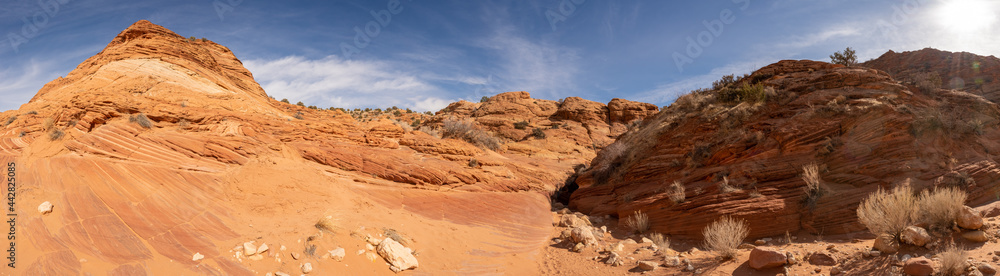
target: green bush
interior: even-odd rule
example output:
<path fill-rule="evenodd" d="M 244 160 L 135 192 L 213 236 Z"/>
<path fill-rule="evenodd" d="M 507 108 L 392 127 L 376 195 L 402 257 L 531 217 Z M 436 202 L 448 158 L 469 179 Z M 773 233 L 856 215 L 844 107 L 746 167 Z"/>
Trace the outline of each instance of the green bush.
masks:
<path fill-rule="evenodd" d="M 718 91 L 718 99 L 724 102 L 736 102 L 761 103 L 766 102 L 767 95 L 766 88 L 763 84 L 759 83 L 751 84 L 744 81 L 744 84 L 738 87 L 729 87 L 719 90 Z"/>
<path fill-rule="evenodd" d="M 515 122 L 514 125 L 515 129 L 517 129 L 521 130 L 526 129 L 529 124 L 529 122 L 525 121 L 521 121 L 519 122 Z"/>
<path fill-rule="evenodd" d="M 844 65 L 847 66 L 852 66 L 857 65 L 857 60 L 856 51 L 851 48 L 852 47 L 848 47 L 842 52 L 837 52 L 830 56 L 831 60 L 831 63 Z"/>
<path fill-rule="evenodd" d="M 487 102 L 490 98 L 487 96 L 483 96 L 480 100 L 481 103 L 483 103 Z"/>
<path fill-rule="evenodd" d="M 281 102 L 286 103 L 290 103 L 288 99 L 287 98 L 283 98 L 281 101 Z"/>

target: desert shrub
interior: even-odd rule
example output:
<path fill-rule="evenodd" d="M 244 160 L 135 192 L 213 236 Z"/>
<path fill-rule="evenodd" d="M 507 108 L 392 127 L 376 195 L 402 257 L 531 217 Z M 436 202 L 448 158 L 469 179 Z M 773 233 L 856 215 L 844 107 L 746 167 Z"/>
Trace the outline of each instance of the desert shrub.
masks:
<path fill-rule="evenodd" d="M 940 260 L 941 268 L 941 274 L 943 275 L 954 276 L 963 275 L 966 271 L 968 265 L 966 261 L 968 257 L 968 253 L 963 249 L 951 244 L 942 252 L 938 255 Z"/>
<path fill-rule="evenodd" d="M 427 134 L 433 136 L 437 138 L 441 138 L 441 135 L 439 131 L 435 129 L 428 126 L 421 126 L 418 130 Z"/>
<path fill-rule="evenodd" d="M 730 184 L 730 182 L 728 178 L 728 176 L 723 176 L 722 181 L 718 182 L 719 190 L 720 188 L 720 193 L 728 193 L 740 191 L 741 189 L 737 188 Z"/>
<path fill-rule="evenodd" d="M 68 120 L 67 127 L 70 128 L 71 128 L 75 126 L 78 122 L 78 120 L 77 119 L 73 119 L 69 121 Z"/>
<path fill-rule="evenodd" d="M 336 227 L 332 217 L 331 216 L 327 216 L 318 220 L 314 225 L 316 228 L 322 232 L 334 233 L 335 227 Z"/>
<path fill-rule="evenodd" d="M 684 186 L 678 181 L 674 181 L 670 188 L 670 192 L 668 196 L 673 203 L 679 204 L 684 202 L 686 198 Z"/>
<path fill-rule="evenodd" d="M 18 116 L 17 115 L 11 116 L 13 117 L 8 118 L 4 125 L 5 126 L 6 126 L 12 123 L 16 120 Z"/>
<path fill-rule="evenodd" d="M 488 96 L 484 96 L 480 99 L 480 103 L 484 103 L 488 101 L 490 98 Z"/>
<path fill-rule="evenodd" d="M 635 197 L 635 193 L 634 192 L 630 192 L 625 194 L 624 194 L 621 199 L 622 203 L 630 203 L 634 201 Z"/>
<path fill-rule="evenodd" d="M 939 231 L 946 231 L 951 228 L 952 224 L 955 222 L 960 211 L 963 208 L 967 195 L 965 191 L 954 187 L 946 187 L 942 188 L 938 187 L 931 191 L 926 190 L 921 193 L 918 200 L 919 216 L 919 221 L 927 223 L 929 229 L 933 229 Z"/>
<path fill-rule="evenodd" d="M 429 111 L 425 111 L 424 114 L 431 116 L 435 115 L 434 114 L 433 112 Z"/>
<path fill-rule="evenodd" d="M 703 165 L 705 160 L 712 156 L 712 145 L 704 143 L 698 143 L 693 146 L 692 150 L 689 155 L 688 161 L 690 166 L 695 167 L 699 167 Z"/>
<path fill-rule="evenodd" d="M 544 131 L 540 128 L 534 128 L 533 132 L 532 130 L 532 135 L 537 139 L 545 139 L 547 136 Z"/>
<path fill-rule="evenodd" d="M 616 142 L 606 147 L 597 154 L 595 165 L 596 165 L 594 174 L 595 185 L 605 185 L 612 175 L 617 172 L 618 168 L 624 163 L 625 156 L 627 152 L 627 147 L 624 143 Z"/>
<path fill-rule="evenodd" d="M 39 113 L 36 111 L 30 111 L 25 114 L 32 115 L 36 115 Z"/>
<path fill-rule="evenodd" d="M 304 103 L 300 101 L 295 104 L 302 107 L 305 107 Z"/>
<path fill-rule="evenodd" d="M 669 238 L 660 233 L 652 233 L 649 237 L 657 247 L 662 249 L 666 249 L 670 247 L 670 243 Z"/>
<path fill-rule="evenodd" d="M 46 118 L 43 122 L 43 128 L 44 130 L 48 130 L 52 128 L 54 125 L 54 119 L 50 118 Z"/>
<path fill-rule="evenodd" d="M 851 48 L 852 47 L 847 47 L 844 51 L 840 52 L 836 52 L 830 56 L 831 60 L 831 63 L 837 64 L 841 64 L 847 66 L 852 66 L 857 65 L 857 60 L 856 51 Z"/>
<path fill-rule="evenodd" d="M 738 220 L 728 216 L 725 216 L 707 226 L 703 229 L 702 233 L 705 239 L 705 248 L 718 254 L 725 259 L 734 259 L 737 255 L 737 248 L 749 234 L 749 229 L 744 220 Z"/>
<path fill-rule="evenodd" d="M 529 122 L 525 121 L 521 121 L 519 122 L 515 122 L 514 125 L 515 129 L 517 129 L 521 130 L 526 129 L 529 124 Z"/>
<path fill-rule="evenodd" d="M 945 123 L 942 118 L 943 116 L 938 110 L 934 110 L 921 114 L 911 122 L 911 133 L 915 136 L 920 136 L 925 133 L 930 132 L 941 130 L 945 129 Z"/>
<path fill-rule="evenodd" d="M 54 141 L 54 140 L 58 140 L 62 138 L 64 136 L 64 132 L 62 130 L 58 129 L 52 129 L 49 133 L 49 138 Z"/>
<path fill-rule="evenodd" d="M 725 75 L 719 80 L 713 82 L 712 90 L 720 90 L 725 88 L 737 82 L 739 80 L 732 74 L 728 75 Z"/>
<path fill-rule="evenodd" d="M 383 228 L 384 236 L 390 238 L 404 246 L 408 246 L 409 242 L 410 244 L 410 239 L 405 237 L 399 233 L 399 232 L 394 229 L 390 228 Z"/>
<path fill-rule="evenodd" d="M 299 111 L 294 115 L 293 116 L 293 117 L 300 120 L 304 118 L 304 113 L 300 111 Z"/>
<path fill-rule="evenodd" d="M 288 99 L 286 98 L 284 98 L 280 101 L 287 104 L 290 103 Z"/>
<path fill-rule="evenodd" d="M 411 125 L 399 120 L 395 119 L 390 119 L 393 123 L 397 125 L 401 128 L 406 132 L 411 132 L 413 129 Z"/>
<path fill-rule="evenodd" d="M 635 211 L 632 216 L 628 217 L 626 220 L 626 226 L 633 230 L 636 233 L 641 234 L 649 231 L 651 225 L 648 216 L 644 213 L 640 211 Z"/>
<path fill-rule="evenodd" d="M 803 166 L 803 171 L 802 178 L 806 184 L 803 190 L 806 195 L 806 204 L 813 207 L 817 200 L 825 194 L 825 190 L 822 185 L 818 167 L 818 164 L 811 164 Z"/>
<path fill-rule="evenodd" d="M 858 220 L 870 230 L 874 234 L 878 236 L 885 235 L 891 236 L 893 239 L 897 239 L 904 228 L 911 225 L 915 218 L 915 214 L 918 210 L 918 202 L 909 185 L 901 185 L 894 188 L 892 192 L 887 192 L 881 188 L 861 202 L 857 210 Z"/>
<path fill-rule="evenodd" d="M 411 128 L 416 128 L 420 126 L 421 120 L 419 119 L 415 119 L 410 125 Z"/>
<path fill-rule="evenodd" d="M 129 117 L 129 122 L 135 123 L 144 128 L 148 129 L 152 127 L 152 122 L 147 116 L 142 113 L 140 113 Z"/>
<path fill-rule="evenodd" d="M 471 168 L 475 168 L 480 166 L 480 164 L 477 159 L 473 158 L 469 160 L 468 166 Z"/>
<path fill-rule="evenodd" d="M 442 137 L 447 138 L 451 138 L 463 140 L 482 148 L 486 148 L 492 150 L 496 150 L 500 148 L 501 144 L 499 138 L 475 126 L 471 120 L 461 120 L 450 118 L 443 121 Z"/>

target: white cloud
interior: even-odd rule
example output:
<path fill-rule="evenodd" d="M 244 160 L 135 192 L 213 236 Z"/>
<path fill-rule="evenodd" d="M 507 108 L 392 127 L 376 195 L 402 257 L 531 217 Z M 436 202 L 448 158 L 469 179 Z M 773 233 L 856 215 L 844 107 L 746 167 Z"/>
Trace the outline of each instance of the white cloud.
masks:
<path fill-rule="evenodd" d="M 59 77 L 59 73 L 55 72 L 52 62 L 42 62 L 32 59 L 25 64 L 13 68 L 18 70 L 8 69 L 0 71 L 0 107 L 4 110 L 17 109 L 20 105 L 28 102 L 38 91 L 46 83 Z"/>
<path fill-rule="evenodd" d="M 380 61 L 345 60 L 336 56 L 313 60 L 298 56 L 290 56 L 274 60 L 248 60 L 243 64 L 249 69 L 268 94 L 278 99 L 287 98 L 292 102 L 301 101 L 308 104 L 329 104 L 335 107 L 353 108 L 398 106 L 402 108 L 408 107 L 418 110 L 435 110 L 445 107 L 448 101 L 425 96 L 445 94 L 442 90 L 417 74 L 401 70 L 402 64 Z"/>
<path fill-rule="evenodd" d="M 534 98 L 544 98 L 555 99 L 568 92 L 577 90 L 577 80 L 579 55 L 575 49 L 542 42 L 540 43 L 534 42 L 505 28 L 500 28 L 494 35 L 480 42 L 480 47 L 493 50 L 499 55 L 500 60 L 499 64 L 500 72 L 495 74 L 497 79 L 503 81 L 495 84 L 495 86 L 506 91 L 526 91 L 531 92 Z"/>

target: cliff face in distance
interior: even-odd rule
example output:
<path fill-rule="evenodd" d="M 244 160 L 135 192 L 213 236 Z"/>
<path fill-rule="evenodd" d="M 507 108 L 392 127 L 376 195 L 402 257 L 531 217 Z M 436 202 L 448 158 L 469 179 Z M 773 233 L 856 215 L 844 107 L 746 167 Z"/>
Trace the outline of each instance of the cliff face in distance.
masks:
<path fill-rule="evenodd" d="M 591 215 L 611 214 L 624 219 L 638 210 L 648 214 L 653 231 L 678 236 L 700 238 L 703 227 L 725 214 L 748 220 L 751 237 L 777 236 L 802 230 L 816 234 L 835 234 L 865 231 L 854 213 L 860 201 L 879 188 L 889 189 L 906 181 L 917 190 L 946 186 L 959 187 L 969 192 L 969 206 L 977 206 L 996 199 L 1000 177 L 999 110 L 989 96 L 992 82 L 983 82 L 983 92 L 968 92 L 936 88 L 918 89 L 915 85 L 898 82 L 889 73 L 861 66 L 847 67 L 820 62 L 788 60 L 769 65 L 725 88 L 699 91 L 685 96 L 600 152 L 588 168 L 575 179 L 580 188 L 573 194 L 569 205 Z M 865 64 L 887 68 L 911 68 L 910 60 L 926 60 L 923 53 L 889 54 Z M 821 186 L 815 189 L 808 188 L 803 169 L 811 164 L 818 168 Z M 961 56 L 964 61 L 982 60 L 980 74 L 994 72 L 994 58 Z M 977 78 L 964 70 L 941 70 L 942 78 Z M 759 91 L 751 97 L 723 98 L 741 91 Z"/>
<path fill-rule="evenodd" d="M 31 101 L 0 116 L 6 122 L 0 135 L 0 160 L 17 163 L 23 185 L 17 203 L 32 207 L 49 200 L 56 208 L 47 216 L 26 210 L 21 218 L 24 243 L 19 244 L 22 272 L 27 275 L 101 273 L 132 275 L 156 271 L 176 271 L 182 274 L 251 275 L 255 271 L 275 271 L 300 265 L 288 252 L 318 252 L 317 258 L 336 247 L 365 248 L 365 235 L 381 236 L 386 228 L 404 236 L 423 258 L 437 259 L 422 263 L 419 270 L 429 273 L 448 271 L 495 271 L 498 263 L 527 261 L 525 254 L 543 246 L 550 232 L 547 196 L 580 164 L 585 163 L 633 122 L 659 112 L 656 106 L 615 99 L 608 105 L 572 98 L 562 103 L 532 99 L 525 91 L 501 94 L 484 103 L 459 102 L 431 117 L 412 113 L 359 120 L 342 111 L 305 108 L 270 99 L 228 48 L 206 40 L 189 40 L 149 21 L 139 21 L 119 34 L 102 52 L 88 59 L 67 75 L 45 85 Z M 444 123 L 471 119 L 471 128 L 497 138 L 499 146 L 492 151 L 461 139 L 444 139 L 412 128 L 444 133 Z M 385 263 L 355 259 L 313 263 L 316 270 L 370 275 L 391 273 Z M 252 261 L 232 248 L 248 241 L 270 244 L 269 261 Z M 504 267 L 501 271 L 530 275 L 535 267 Z M 426 119 L 412 126 L 389 119 Z M 524 128 L 513 126 L 526 121 Z"/>

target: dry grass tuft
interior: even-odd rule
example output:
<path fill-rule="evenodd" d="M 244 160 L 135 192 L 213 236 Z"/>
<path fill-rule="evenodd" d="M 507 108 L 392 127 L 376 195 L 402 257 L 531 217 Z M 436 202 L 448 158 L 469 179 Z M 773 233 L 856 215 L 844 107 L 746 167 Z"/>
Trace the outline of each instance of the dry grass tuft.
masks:
<path fill-rule="evenodd" d="M 819 171 L 818 165 L 814 163 L 804 166 L 803 167 L 803 172 L 802 179 L 805 181 L 806 185 L 803 190 L 806 194 L 806 203 L 810 206 L 814 206 L 817 200 L 824 195 L 826 191 L 823 186 Z"/>
<path fill-rule="evenodd" d="M 722 181 L 718 183 L 719 188 L 721 193 L 728 193 L 741 191 L 741 189 L 731 185 L 727 176 L 723 176 L 723 177 Z"/>
<path fill-rule="evenodd" d="M 895 187 L 891 193 L 884 190 L 880 189 L 861 202 L 857 210 L 859 221 L 863 224 L 875 235 L 887 235 L 897 239 L 902 231 L 906 227 L 911 225 L 915 218 L 915 214 L 918 210 L 918 203 L 917 199 L 914 195 L 910 186 L 905 184 Z"/>
<path fill-rule="evenodd" d="M 660 233 L 652 233 L 649 237 L 658 248 L 665 249 L 670 247 L 670 241 L 667 237 Z"/>
<path fill-rule="evenodd" d="M 461 120 L 453 118 L 448 118 L 443 121 L 442 137 L 447 138 L 451 138 L 463 140 L 473 144 L 479 147 L 494 150 L 500 149 L 501 143 L 500 139 L 489 133 L 475 126 L 474 122 L 471 120 Z"/>
<path fill-rule="evenodd" d="M 670 200 L 676 204 L 684 203 L 686 199 L 685 189 L 683 185 L 678 181 L 674 181 L 671 186 L 671 190 L 669 194 Z"/>
<path fill-rule="evenodd" d="M 394 229 L 390 228 L 383 228 L 384 234 L 385 236 L 390 238 L 404 246 L 408 246 L 409 242 L 410 244 L 410 239 L 405 237 L 398 233 L 399 232 Z"/>
<path fill-rule="evenodd" d="M 948 276 L 956 276 L 964 274 L 968 265 L 966 261 L 968 257 L 968 253 L 964 249 L 956 247 L 953 243 L 938 255 L 940 260 L 941 268 L 941 274 Z"/>
<path fill-rule="evenodd" d="M 130 122 L 135 123 L 139 125 L 144 128 L 148 129 L 152 127 L 152 122 L 147 116 L 142 113 L 138 114 L 130 117 L 129 120 Z"/>
<path fill-rule="evenodd" d="M 64 135 L 64 133 L 62 130 L 58 129 L 52 129 L 49 133 L 49 135 L 50 139 L 54 141 L 57 140 L 61 139 Z"/>
<path fill-rule="evenodd" d="M 334 233 L 336 225 L 335 224 L 333 220 L 332 216 L 326 216 L 317 221 L 314 226 L 322 232 Z"/>
<path fill-rule="evenodd" d="M 633 215 L 626 219 L 626 226 L 627 226 L 635 231 L 635 233 L 641 234 L 647 232 L 651 227 L 648 216 L 640 211 L 635 211 Z"/>
<path fill-rule="evenodd" d="M 702 233 L 705 238 L 705 248 L 715 252 L 725 259 L 734 259 L 737 255 L 737 248 L 749 234 L 749 229 L 744 220 L 738 220 L 728 216 L 725 216 L 704 228 Z"/>
<path fill-rule="evenodd" d="M 918 200 L 919 215 L 920 221 L 928 224 L 928 228 L 936 231 L 943 232 L 947 232 L 955 222 L 960 211 L 963 207 L 967 196 L 966 191 L 953 187 L 936 188 L 932 191 L 923 191 Z"/>

